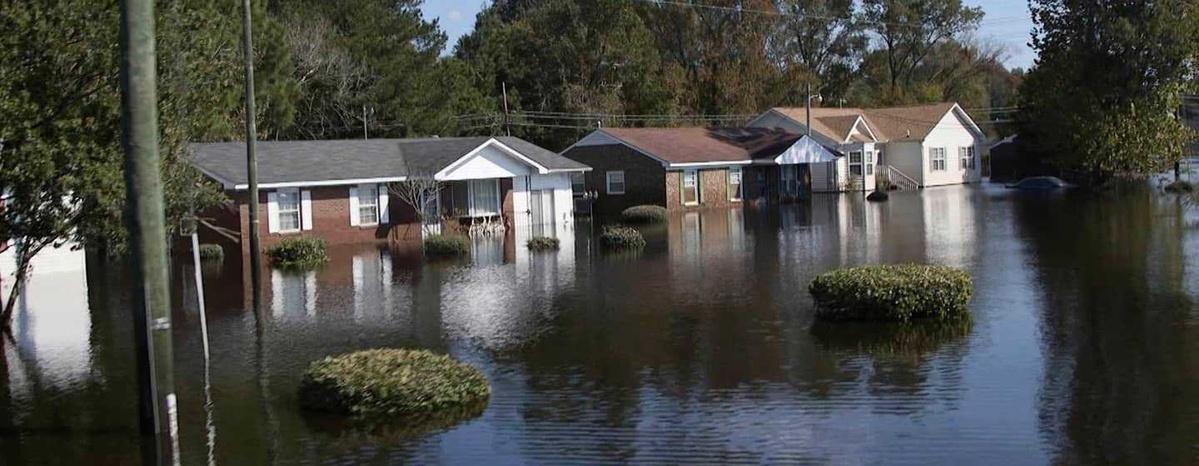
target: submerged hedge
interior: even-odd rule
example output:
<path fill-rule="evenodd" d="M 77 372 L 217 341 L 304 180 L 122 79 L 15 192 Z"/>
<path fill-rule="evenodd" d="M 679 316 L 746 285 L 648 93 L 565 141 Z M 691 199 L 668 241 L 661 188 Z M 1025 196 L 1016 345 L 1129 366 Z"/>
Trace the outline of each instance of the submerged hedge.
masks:
<path fill-rule="evenodd" d="M 644 247 L 646 243 L 642 234 L 637 230 L 633 228 L 625 226 L 605 226 L 600 236 L 600 241 L 603 246 L 612 249 L 635 249 Z"/>
<path fill-rule="evenodd" d="M 914 319 L 933 319 L 944 320 L 965 316 L 972 291 L 972 280 L 966 272 L 949 267 L 930 265 L 906 264 L 852 267 L 827 272 L 816 277 L 809 285 L 809 291 L 817 303 L 816 317 L 828 320 L 862 320 L 908 322 Z"/>
<path fill-rule="evenodd" d="M 356 352 L 322 359 L 312 363 L 304 375 L 299 388 L 300 403 L 306 409 L 377 420 L 382 417 L 426 415 L 449 410 L 460 410 L 479 406 L 489 400 L 490 390 L 488 379 L 478 370 L 444 355 L 439 355 L 423 350 L 389 349 L 377 349 Z"/>
<path fill-rule="evenodd" d="M 470 241 L 468 237 L 461 235 L 444 235 L 439 234 L 429 236 L 423 240 L 424 250 L 427 255 L 439 257 L 447 257 L 464 256 L 470 254 Z"/>
<path fill-rule="evenodd" d="M 292 237 L 284 239 L 276 245 L 269 248 L 266 253 L 276 265 L 288 267 L 305 267 L 318 265 L 324 263 L 327 259 L 326 243 L 323 239 L 310 237 Z"/>
<path fill-rule="evenodd" d="M 560 243 L 557 238 L 545 237 L 535 237 L 527 240 L 527 249 L 535 251 L 543 251 L 558 250 L 560 247 Z"/>
<path fill-rule="evenodd" d="M 625 209 L 621 214 L 621 218 L 623 222 L 633 224 L 648 224 L 665 222 L 667 218 L 667 211 L 665 207 L 654 205 L 639 205 Z"/>

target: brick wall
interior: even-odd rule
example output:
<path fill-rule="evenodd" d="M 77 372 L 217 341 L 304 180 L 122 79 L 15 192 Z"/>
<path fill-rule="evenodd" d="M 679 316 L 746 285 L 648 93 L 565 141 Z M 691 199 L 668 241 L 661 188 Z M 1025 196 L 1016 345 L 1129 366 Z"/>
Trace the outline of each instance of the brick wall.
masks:
<path fill-rule="evenodd" d="M 741 201 L 730 201 L 728 193 L 728 168 L 715 168 L 697 170 L 700 195 L 700 205 L 683 205 L 681 196 L 682 170 L 672 170 L 667 172 L 665 184 L 668 210 L 674 210 L 719 207 L 727 207 L 737 205 L 741 205 Z M 746 175 L 743 171 L 743 184 Z"/>
<path fill-rule="evenodd" d="M 602 146 L 575 147 L 561 155 L 589 166 L 593 169 L 585 174 L 586 190 L 599 193 L 593 208 L 596 215 L 611 216 L 617 215 L 626 208 L 636 205 L 667 205 L 667 196 L 664 188 L 665 184 L 666 172 L 659 162 L 623 145 L 606 145 Z M 606 172 L 624 170 L 626 187 L 624 195 L 613 195 L 606 192 Z"/>

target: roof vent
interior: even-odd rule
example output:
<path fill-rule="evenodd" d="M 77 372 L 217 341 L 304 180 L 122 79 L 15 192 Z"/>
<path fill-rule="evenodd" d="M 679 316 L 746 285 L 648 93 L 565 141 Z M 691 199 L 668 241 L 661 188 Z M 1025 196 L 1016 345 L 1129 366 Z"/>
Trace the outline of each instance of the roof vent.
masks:
<path fill-rule="evenodd" d="M 904 137 L 910 138 L 911 136 L 911 130 L 909 129 L 906 130 L 906 136 Z"/>

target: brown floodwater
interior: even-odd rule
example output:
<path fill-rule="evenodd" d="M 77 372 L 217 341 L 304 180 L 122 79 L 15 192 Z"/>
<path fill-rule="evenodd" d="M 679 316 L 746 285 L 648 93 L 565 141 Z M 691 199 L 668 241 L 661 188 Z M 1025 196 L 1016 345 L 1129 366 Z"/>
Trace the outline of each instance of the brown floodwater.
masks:
<path fill-rule="evenodd" d="M 598 249 L 590 221 L 559 233 L 564 245 L 557 253 L 532 254 L 504 239 L 480 240 L 470 261 L 426 263 L 411 249 L 376 247 L 334 248 L 327 266 L 311 272 L 266 270 L 259 312 L 252 311 L 240 257 L 203 267 L 211 355 L 206 362 L 190 259 L 174 261 L 175 374 L 181 426 L 179 448 L 184 465 L 398 464 L 803 463 L 860 464 L 1198 464 L 1199 444 L 1199 218 L 1177 199 L 1140 185 L 1105 193 L 1025 194 L 983 184 L 894 194 L 889 203 L 869 204 L 856 195 L 820 196 L 805 204 L 675 214 L 665 226 L 644 229 L 649 244 L 641 253 L 610 254 Z M 0 459 L 2 464 L 139 464 L 127 266 L 92 260 L 72 304 L 29 302 L 0 358 Z M 296 388 L 306 364 L 323 356 L 372 347 L 417 347 L 446 353 L 479 367 L 490 379 L 493 396 L 483 412 L 467 419 L 444 419 L 369 428 L 339 425 L 303 414 L 297 407 Z M 901 262 L 938 263 L 967 269 L 976 281 L 969 326 L 904 328 L 866 324 L 816 325 L 806 285 L 815 274 L 844 265 Z"/>

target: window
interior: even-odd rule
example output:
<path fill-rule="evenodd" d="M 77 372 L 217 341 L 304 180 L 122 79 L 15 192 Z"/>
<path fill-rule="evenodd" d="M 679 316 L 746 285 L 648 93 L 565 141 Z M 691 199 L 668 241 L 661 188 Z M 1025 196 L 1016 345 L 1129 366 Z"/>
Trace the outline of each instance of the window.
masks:
<path fill-rule="evenodd" d="M 728 184 L 729 200 L 734 201 L 740 201 L 742 198 L 742 169 L 738 167 L 728 169 Z"/>
<path fill-rule="evenodd" d="M 606 188 L 607 193 L 616 195 L 625 193 L 625 179 L 623 171 L 610 171 L 606 173 Z"/>
<path fill-rule="evenodd" d="M 358 211 L 359 225 L 377 225 L 379 218 L 379 197 L 378 186 L 373 184 L 367 184 L 358 186 Z"/>
<path fill-rule="evenodd" d="M 849 153 L 849 170 L 851 174 L 859 176 L 863 175 L 863 169 L 862 165 L 863 155 L 862 151 L 853 151 Z"/>
<path fill-rule="evenodd" d="M 469 190 L 470 216 L 475 217 L 498 215 L 500 211 L 498 185 L 498 180 L 494 179 L 486 179 L 484 180 L 471 180 L 469 183 Z"/>
<path fill-rule="evenodd" d="M 866 175 L 873 175 L 874 171 L 874 151 L 865 151 L 865 169 Z"/>
<path fill-rule="evenodd" d="M 585 192 L 585 178 L 583 172 L 573 172 L 570 174 L 572 189 L 573 194 L 579 194 Z"/>
<path fill-rule="evenodd" d="M 969 168 L 970 162 L 970 153 L 969 148 L 965 147 L 958 147 L 959 157 L 959 170 L 965 170 Z"/>
<path fill-rule="evenodd" d="M 967 164 L 967 168 L 972 170 L 975 169 L 976 164 L 975 161 L 975 149 L 973 146 L 965 147 L 966 152 Z"/>
<path fill-rule="evenodd" d="M 794 197 L 798 195 L 797 166 L 795 165 L 783 165 L 780 167 L 781 177 L 781 195 L 789 197 Z"/>
<path fill-rule="evenodd" d="M 694 170 L 685 170 L 682 174 L 682 183 L 681 196 L 683 205 L 694 205 L 699 204 L 698 181 L 698 172 Z"/>
<path fill-rule="evenodd" d="M 946 148 L 929 148 L 930 162 L 930 171 L 947 171 Z"/>
<path fill-rule="evenodd" d="M 283 189 L 276 192 L 277 215 L 278 219 L 279 232 L 293 232 L 300 231 L 301 227 L 301 203 L 300 194 L 297 189 Z"/>

